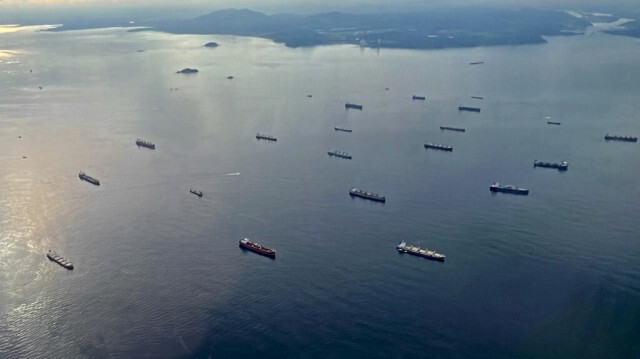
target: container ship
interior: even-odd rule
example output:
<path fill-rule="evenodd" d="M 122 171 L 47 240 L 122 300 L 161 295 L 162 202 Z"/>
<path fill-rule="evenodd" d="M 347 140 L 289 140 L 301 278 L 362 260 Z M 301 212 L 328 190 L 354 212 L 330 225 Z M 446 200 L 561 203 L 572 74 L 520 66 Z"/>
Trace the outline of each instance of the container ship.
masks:
<path fill-rule="evenodd" d="M 568 168 L 568 162 L 566 161 L 562 161 L 558 163 L 544 162 L 535 160 L 534 163 L 534 167 L 541 167 L 557 169 L 561 171 L 567 170 Z"/>
<path fill-rule="evenodd" d="M 476 107 L 459 106 L 458 109 L 460 111 L 478 112 L 481 112 L 481 109 Z"/>
<path fill-rule="evenodd" d="M 453 150 L 452 146 L 443 145 L 439 144 L 426 143 L 424 146 L 426 149 L 434 149 L 438 150 L 447 151 L 451 152 Z"/>
<path fill-rule="evenodd" d="M 50 260 L 55 262 L 61 266 L 69 270 L 73 270 L 74 268 L 73 264 L 69 261 L 65 259 L 65 258 L 50 250 L 49 250 L 47 254 L 47 256 Z"/>
<path fill-rule="evenodd" d="M 494 183 L 494 184 L 490 186 L 490 191 L 494 192 L 498 192 L 514 194 L 521 195 L 528 195 L 529 193 L 529 189 L 519 188 L 513 185 L 501 185 L 497 182 Z"/>
<path fill-rule="evenodd" d="M 347 109 L 354 109 L 361 110 L 364 108 L 362 107 L 364 106 L 355 104 L 347 103 L 345 105 L 346 110 Z"/>
<path fill-rule="evenodd" d="M 99 180 L 88 175 L 85 172 L 81 171 L 79 173 L 79 177 L 80 179 L 88 182 L 97 186 L 101 185 Z"/>
<path fill-rule="evenodd" d="M 343 158 L 348 159 L 352 159 L 352 157 L 349 153 L 332 149 L 328 151 L 328 155 Z"/>
<path fill-rule="evenodd" d="M 351 133 L 352 131 L 352 129 L 350 129 L 339 127 L 334 127 L 334 130 L 337 131 L 346 132 Z"/>
<path fill-rule="evenodd" d="M 140 139 L 137 139 L 136 141 L 136 145 L 139 147 L 143 147 L 155 150 L 156 146 L 152 143 L 148 141 Z"/>
<path fill-rule="evenodd" d="M 401 241 L 396 247 L 397 251 L 401 253 L 406 253 L 418 256 L 432 260 L 443 262 L 445 261 L 446 255 L 438 253 L 432 250 L 424 249 L 416 246 L 408 245 L 405 241 Z"/>
<path fill-rule="evenodd" d="M 202 197 L 203 196 L 203 192 L 198 190 L 192 189 L 190 189 L 190 193 L 191 193 L 199 197 Z"/>
<path fill-rule="evenodd" d="M 412 98 L 412 100 L 426 100 L 426 97 L 422 96 L 413 95 Z"/>
<path fill-rule="evenodd" d="M 256 136 L 256 139 L 260 140 L 277 141 L 277 138 L 274 137 L 269 135 L 263 134 L 258 133 Z"/>
<path fill-rule="evenodd" d="M 371 200 L 373 201 L 382 202 L 386 202 L 386 197 L 382 196 L 377 193 L 375 193 L 367 191 L 354 187 L 349 192 L 349 194 L 353 197 L 358 197 Z"/>
<path fill-rule="evenodd" d="M 247 238 L 242 238 L 244 239 L 240 239 L 239 244 L 240 247 L 254 252 L 271 258 L 275 258 L 276 252 L 274 249 L 267 248 L 267 247 L 252 242 Z"/>
<path fill-rule="evenodd" d="M 461 132 L 465 132 L 466 130 L 463 128 L 452 127 L 446 126 L 440 126 L 441 131 L 442 130 L 445 130 Z"/>
<path fill-rule="evenodd" d="M 624 136 L 612 135 L 606 134 L 605 136 L 605 140 L 607 141 L 611 140 L 615 141 L 632 142 L 637 142 L 637 137 L 628 136 Z"/>

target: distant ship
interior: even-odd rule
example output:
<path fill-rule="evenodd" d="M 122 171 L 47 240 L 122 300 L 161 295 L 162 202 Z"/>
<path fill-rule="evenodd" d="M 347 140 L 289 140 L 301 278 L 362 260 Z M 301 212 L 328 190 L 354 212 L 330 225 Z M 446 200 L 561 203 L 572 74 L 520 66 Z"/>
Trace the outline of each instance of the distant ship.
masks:
<path fill-rule="evenodd" d="M 383 196 L 381 196 L 377 193 L 370 192 L 362 190 L 358 188 L 355 187 L 350 190 L 349 195 L 353 196 L 380 202 L 386 202 L 386 198 Z"/>
<path fill-rule="evenodd" d="M 260 140 L 277 141 L 277 138 L 274 137 L 269 135 L 263 134 L 258 133 L 256 136 L 256 139 Z"/>
<path fill-rule="evenodd" d="M 361 110 L 364 108 L 362 107 L 364 106 L 355 104 L 347 103 L 345 105 L 346 110 L 347 109 L 354 109 Z"/>
<path fill-rule="evenodd" d="M 539 161 L 535 160 L 534 163 L 534 167 L 539 167 L 552 168 L 557 169 L 563 171 L 568 169 L 568 162 L 566 161 L 562 161 L 559 163 L 555 163 Z"/>
<path fill-rule="evenodd" d="M 412 96 L 412 100 L 425 100 L 426 98 L 427 97 L 414 95 Z"/>
<path fill-rule="evenodd" d="M 561 122 L 553 121 L 547 121 L 547 124 L 552 125 L 561 125 Z"/>
<path fill-rule="evenodd" d="M 446 126 L 440 126 L 440 129 L 443 130 L 447 130 L 460 132 L 464 132 L 467 131 L 463 128 L 452 127 Z"/>
<path fill-rule="evenodd" d="M 343 158 L 348 159 L 352 159 L 352 156 L 346 152 L 335 150 L 332 149 L 328 151 L 328 155 Z"/>
<path fill-rule="evenodd" d="M 136 141 L 136 145 L 139 147 L 143 147 L 155 150 L 155 144 L 151 143 L 151 142 L 140 139 L 137 139 Z"/>
<path fill-rule="evenodd" d="M 234 76 L 227 76 L 227 79 L 230 80 L 234 79 Z"/>
<path fill-rule="evenodd" d="M 56 252 L 49 250 L 47 254 L 47 256 L 50 260 L 55 262 L 62 266 L 63 267 L 69 270 L 73 270 L 74 268 L 73 264 L 72 263 L 56 253 Z"/>
<path fill-rule="evenodd" d="M 529 193 L 529 189 L 519 188 L 518 188 L 513 185 L 501 185 L 497 182 L 494 183 L 494 184 L 490 186 L 490 191 L 495 192 L 499 192 L 515 194 L 522 195 L 528 195 Z"/>
<path fill-rule="evenodd" d="M 472 107 L 463 106 L 459 106 L 458 109 L 460 111 L 478 112 L 482 111 L 481 110 L 480 108 Z"/>
<path fill-rule="evenodd" d="M 244 239 L 240 239 L 239 244 L 240 247 L 254 252 L 271 258 L 275 258 L 276 252 L 275 250 L 265 247 L 256 243 L 251 242 L 248 238 L 242 238 Z"/>
<path fill-rule="evenodd" d="M 191 193 L 199 197 L 202 197 L 203 196 L 203 192 L 198 190 L 190 189 L 190 193 Z"/>
<path fill-rule="evenodd" d="M 401 241 L 396 247 L 397 251 L 401 253 L 406 253 L 418 256 L 432 260 L 443 262 L 445 261 L 446 255 L 438 253 L 432 250 L 425 249 L 421 249 L 420 247 L 409 245 L 407 245 L 405 241 Z"/>
<path fill-rule="evenodd" d="M 335 132 L 336 131 L 349 132 L 349 133 L 352 132 L 352 129 L 350 129 L 339 127 L 334 127 Z"/>
<path fill-rule="evenodd" d="M 79 174 L 79 178 L 90 183 L 98 186 L 100 185 L 100 181 L 97 179 L 90 176 L 86 174 L 82 171 L 80 171 Z"/>
<path fill-rule="evenodd" d="M 472 99 L 476 99 L 483 100 L 483 97 L 475 96 L 471 96 Z"/>
<path fill-rule="evenodd" d="M 181 70 L 176 72 L 176 73 L 183 74 L 187 74 L 196 73 L 199 71 L 196 69 L 189 68 L 185 68 Z"/>
<path fill-rule="evenodd" d="M 606 134 L 605 136 L 605 140 L 609 141 L 610 140 L 616 141 L 631 142 L 637 142 L 637 137 L 628 136 L 624 136 L 612 135 Z"/>
<path fill-rule="evenodd" d="M 427 143 L 423 146 L 427 149 L 434 149 L 438 150 L 447 151 L 451 152 L 453 149 L 453 148 L 454 147 L 445 145 L 437 144 Z"/>
<path fill-rule="evenodd" d="M 484 63 L 483 61 L 479 61 L 477 62 L 472 62 L 468 64 L 470 65 L 479 65 Z"/>

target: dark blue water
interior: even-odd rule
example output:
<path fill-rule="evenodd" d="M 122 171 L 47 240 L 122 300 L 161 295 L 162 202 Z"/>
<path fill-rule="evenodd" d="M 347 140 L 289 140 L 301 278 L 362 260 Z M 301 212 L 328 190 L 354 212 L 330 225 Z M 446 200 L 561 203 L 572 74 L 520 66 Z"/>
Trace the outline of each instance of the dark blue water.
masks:
<path fill-rule="evenodd" d="M 427 51 L 373 50 L 347 46 L 289 49 L 262 39 L 134 33 L 111 29 L 57 33 L 22 31 L 0 36 L 0 357 L 143 357 L 154 358 L 281 357 L 480 358 L 638 358 L 640 354 L 640 240 L 639 234 L 640 159 L 638 143 L 604 142 L 605 133 L 639 135 L 640 55 L 637 39 L 598 35 L 551 39 L 545 45 Z M 394 246 L 402 240 L 447 254 L 444 264 L 396 253 Z M 237 248 L 243 236 L 278 250 L 275 261 Z M 531 189 L 529 197 L 490 193 L 487 188 L 494 180 Z M 354 185 L 386 195 L 386 204 L 351 198 L 347 191 Z M 76 264 L 70 272 L 46 260 L 46 250 L 54 248 Z M 534 160 L 570 162 L 568 172 L 532 167 Z M 454 146 L 452 153 L 423 149 L 426 141 Z M 100 188 L 77 179 L 80 169 L 102 181 Z M 134 146 L 138 136 L 155 142 L 155 152 Z M 327 156 L 330 147 L 351 153 L 352 161 Z M 440 124 L 467 128 L 465 133 L 439 131 Z M 275 143 L 255 140 L 258 131 L 278 137 Z M 459 104 L 483 108 L 480 114 L 457 111 Z M 346 101 L 364 105 L 363 111 L 344 110 Z M 184 66 L 201 70 L 195 75 L 176 75 Z M 353 133 L 334 132 L 333 126 L 352 127 Z M 222 44 L 213 50 L 201 47 L 210 40 Z M 189 193 L 190 187 L 204 191 L 202 199 Z M 413 94 L 427 96 L 427 102 L 410 100 Z M 561 121 L 561 126 L 547 126 L 546 120 Z"/>

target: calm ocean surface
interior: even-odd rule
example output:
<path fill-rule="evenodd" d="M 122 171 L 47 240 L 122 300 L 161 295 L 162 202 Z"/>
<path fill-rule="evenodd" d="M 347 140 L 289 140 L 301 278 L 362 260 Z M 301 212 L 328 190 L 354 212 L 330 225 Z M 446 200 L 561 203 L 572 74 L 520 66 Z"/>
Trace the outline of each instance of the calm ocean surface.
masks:
<path fill-rule="evenodd" d="M 56 33 L 25 31 L 0 34 L 0 358 L 332 358 L 640 358 L 640 143 L 604 142 L 605 133 L 640 136 L 640 40 L 599 34 L 551 39 L 543 45 L 423 51 L 362 49 L 351 45 L 293 49 L 266 40 L 228 36 L 193 36 L 107 29 Z M 397 253 L 394 246 L 402 240 L 447 254 L 445 264 Z M 244 236 L 278 250 L 276 261 L 238 249 L 238 240 Z M 490 193 L 488 188 L 494 180 L 531 189 L 529 197 Z M 386 195 L 385 204 L 350 198 L 347 191 L 354 185 Z M 70 272 L 46 259 L 49 248 L 62 253 L 76 265 Z M 570 162 L 567 172 L 532 167 L 535 160 Z M 454 146 L 452 153 L 423 149 L 426 141 Z M 80 169 L 102 181 L 100 188 L 78 180 Z M 328 157 L 329 148 L 350 152 L 353 161 Z M 155 152 L 134 146 L 137 137 L 155 142 Z M 440 124 L 467 128 L 465 133 L 439 131 Z M 277 136 L 276 143 L 255 140 L 256 132 Z M 459 105 L 482 107 L 480 113 L 458 112 Z M 346 101 L 364 105 L 364 111 L 344 110 Z M 197 75 L 175 74 L 184 67 L 198 68 Z M 352 127 L 353 133 L 334 132 L 333 126 Z M 204 191 L 202 199 L 188 193 L 190 187 Z M 412 94 L 427 96 L 427 101 L 411 101 Z M 211 40 L 221 44 L 216 49 L 202 47 Z M 561 126 L 546 125 L 548 119 L 562 122 Z"/>

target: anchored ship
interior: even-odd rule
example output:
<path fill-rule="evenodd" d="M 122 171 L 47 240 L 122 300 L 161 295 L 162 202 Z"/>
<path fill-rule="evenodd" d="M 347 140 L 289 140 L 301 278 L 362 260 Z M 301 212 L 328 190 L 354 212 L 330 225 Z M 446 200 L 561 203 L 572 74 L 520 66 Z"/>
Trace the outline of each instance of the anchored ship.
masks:
<path fill-rule="evenodd" d="M 438 253 L 432 250 L 424 249 L 416 246 L 408 245 L 405 241 L 401 241 L 396 247 L 397 251 L 401 253 L 406 253 L 437 261 L 444 262 L 446 255 Z"/>
<path fill-rule="evenodd" d="M 539 161 L 535 160 L 534 163 L 534 167 L 539 167 L 552 168 L 557 169 L 563 171 L 568 169 L 568 162 L 566 161 L 562 161 L 559 163 L 555 163 Z"/>
<path fill-rule="evenodd" d="M 88 175 L 85 172 L 81 171 L 79 173 L 79 178 L 90 183 L 98 186 L 100 185 L 100 181 L 99 180 Z"/>
<path fill-rule="evenodd" d="M 242 238 L 244 239 L 240 239 L 239 244 L 240 247 L 254 252 L 271 258 L 275 258 L 276 252 L 274 249 L 267 248 L 267 247 L 252 242 L 247 238 Z"/>
<path fill-rule="evenodd" d="M 346 132 L 350 132 L 348 133 L 352 132 L 352 129 L 343 128 L 339 127 L 334 127 L 334 130 L 337 131 Z"/>
<path fill-rule="evenodd" d="M 637 137 L 627 136 L 612 135 L 606 134 L 605 136 L 605 140 L 609 141 L 610 140 L 616 141 L 631 142 L 637 142 Z"/>
<path fill-rule="evenodd" d="M 256 136 L 256 139 L 260 140 L 260 139 L 264 140 L 273 141 L 277 141 L 277 138 L 274 137 L 269 135 L 263 134 L 258 133 Z"/>
<path fill-rule="evenodd" d="M 355 187 L 350 190 L 349 195 L 353 196 L 380 202 L 386 202 L 386 198 L 383 196 L 381 196 L 377 193 L 366 191 Z"/>
<path fill-rule="evenodd" d="M 414 95 L 412 96 L 412 100 L 425 100 L 426 98 L 427 97 Z"/>
<path fill-rule="evenodd" d="M 47 254 L 47 256 L 50 260 L 55 262 L 62 266 L 63 267 L 69 270 L 73 270 L 74 268 L 73 264 L 69 261 L 65 259 L 65 258 L 50 250 L 49 250 Z"/>
<path fill-rule="evenodd" d="M 481 110 L 480 108 L 472 107 L 463 106 L 459 106 L 458 109 L 460 111 L 480 112 Z"/>
<path fill-rule="evenodd" d="M 460 132 L 464 132 L 467 131 L 463 128 L 452 127 L 446 126 L 440 126 L 440 129 L 443 130 L 447 130 Z"/>
<path fill-rule="evenodd" d="M 346 110 L 347 109 L 354 109 L 361 110 L 364 108 L 362 107 L 364 106 L 355 104 L 347 103 L 345 105 Z"/>
<path fill-rule="evenodd" d="M 547 124 L 552 125 L 561 125 L 561 122 L 553 121 L 547 121 Z"/>
<path fill-rule="evenodd" d="M 191 193 L 199 197 L 202 197 L 203 196 L 203 192 L 198 190 L 192 189 L 190 189 L 190 193 Z"/>
<path fill-rule="evenodd" d="M 427 143 L 423 146 L 427 149 L 434 149 L 451 152 L 454 149 L 450 146 L 438 144 Z"/>
<path fill-rule="evenodd" d="M 328 155 L 343 158 L 348 159 L 352 159 L 352 156 L 346 152 L 335 150 L 332 149 L 328 151 Z"/>
<path fill-rule="evenodd" d="M 136 145 L 139 147 L 143 147 L 155 150 L 155 144 L 152 143 L 148 141 L 140 139 L 137 139 L 136 141 Z"/>
<path fill-rule="evenodd" d="M 528 195 L 529 193 L 529 189 L 519 188 L 513 185 L 501 185 L 497 182 L 493 182 L 495 183 L 490 186 L 490 191 L 495 192 L 509 193 L 513 194 L 524 195 Z"/>

